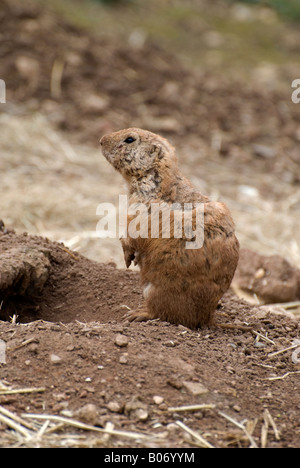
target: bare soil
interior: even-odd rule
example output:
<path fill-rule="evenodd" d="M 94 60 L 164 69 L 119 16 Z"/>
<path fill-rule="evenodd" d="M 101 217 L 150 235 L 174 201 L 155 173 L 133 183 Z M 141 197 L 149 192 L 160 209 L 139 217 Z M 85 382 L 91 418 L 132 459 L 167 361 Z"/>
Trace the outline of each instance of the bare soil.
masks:
<path fill-rule="evenodd" d="M 46 251 L 50 262 L 48 278 L 41 292 L 27 297 L 13 296 L 2 297 L 1 306 L 0 339 L 6 343 L 6 363 L 0 366 L 0 405 L 17 414 L 31 413 L 72 416 L 76 419 L 103 428 L 108 423 L 112 423 L 115 429 L 147 434 L 148 438 L 139 440 L 120 437 L 89 439 L 80 442 L 91 446 L 122 447 L 193 447 L 197 442 L 174 423 L 179 420 L 191 429 L 202 434 L 209 443 L 215 447 L 240 446 L 246 447 L 252 444 L 242 430 L 226 420 L 220 411 L 240 422 L 247 419 L 255 443 L 260 447 L 267 409 L 273 418 L 278 434 L 270 426 L 267 438 L 267 447 L 299 447 L 299 364 L 292 363 L 292 349 L 272 356 L 274 352 L 289 347 L 299 335 L 299 321 L 284 312 L 268 306 L 253 307 L 229 292 L 222 300 L 217 311 L 217 322 L 249 327 L 249 331 L 224 329 L 216 327 L 194 330 L 158 321 L 143 323 L 128 323 L 124 318 L 127 309 L 137 307 L 142 301 L 138 273 L 118 269 L 112 264 L 101 264 L 87 259 L 76 252 L 69 251 L 64 245 L 36 236 L 22 235 L 9 232 L 0 234 L 0 249 L 1 253 L 15 247 Z M 2 394 L 3 389 L 20 389 L 24 388 L 41 389 L 41 393 L 17 394 Z M 213 405 L 208 409 L 181 412 L 170 408 L 201 404 Z M 0 427 L 2 445 L 11 444 L 13 438 L 3 423 Z M 63 439 L 52 439 L 46 436 L 37 443 L 58 446 Z M 85 436 L 86 431 L 73 429 L 73 434 Z M 64 427 L 59 433 L 62 438 L 65 433 Z"/>
<path fill-rule="evenodd" d="M 58 242 L 30 233 L 15 232 L 0 225 L 0 261 L 13 268 L 16 251 L 22 276 L 7 278 L 1 272 L 0 323 L 0 446 L 168 447 L 194 447 L 199 445 L 198 433 L 213 447 L 300 447 L 299 409 L 299 361 L 295 355 L 295 340 L 299 339 L 299 320 L 279 306 L 252 306 L 230 291 L 224 296 L 217 310 L 217 322 L 237 325 L 237 329 L 211 328 L 193 330 L 163 322 L 129 323 L 123 318 L 128 308 L 136 308 L 142 301 L 138 272 L 115 268 L 114 262 L 102 263 L 94 252 L 92 260 Z M 260 231 L 261 223 L 279 219 L 274 236 L 278 247 L 286 246 L 289 258 L 298 262 L 292 269 L 287 263 L 288 276 L 273 263 L 276 289 L 280 289 L 288 277 L 292 282 L 293 300 L 299 297 L 299 285 L 294 278 L 294 268 L 299 267 L 298 228 L 295 221 L 299 215 L 299 110 L 290 100 L 291 89 L 259 81 L 246 83 L 207 71 L 187 69 L 170 53 L 147 41 L 141 46 L 93 35 L 70 24 L 30 2 L 0 0 L 1 40 L 0 50 L 1 76 L 7 83 L 7 104 L 0 109 L 3 128 L 1 170 L 1 218 L 17 222 L 22 211 L 25 219 L 70 225 L 60 209 L 67 190 L 84 191 L 84 186 L 97 186 L 97 197 L 88 199 L 79 213 L 79 198 L 71 213 L 78 231 L 95 228 L 94 221 L 80 225 L 88 205 L 95 202 L 101 190 L 118 195 L 119 186 L 100 162 L 75 159 L 66 142 L 75 141 L 95 148 L 104 132 L 135 125 L 161 133 L 185 151 L 183 163 L 205 188 L 213 190 L 220 186 L 237 210 L 241 239 Z M 44 420 L 25 418 L 31 413 L 65 417 L 84 422 L 95 428 L 111 428 L 141 434 L 135 438 L 123 435 L 109 435 L 53 422 L 43 428 Z M 29 422 L 30 440 L 1 418 L 3 408 Z M 244 285 L 269 263 L 260 263 L 250 252 L 240 285 Z M 43 273 L 37 277 L 22 256 L 37 251 Z M 290 83 L 294 77 L 284 67 L 278 74 Z M 193 410 L 181 407 L 203 404 L 209 408 Z M 50 129 L 55 128 L 60 138 L 53 143 Z M 254 292 L 264 294 L 261 277 Z M 266 235 L 261 245 L 264 251 L 271 243 Z M 181 422 L 197 435 L 188 434 L 176 421 Z M 254 186 L 242 185 L 241 174 Z M 29 120 L 38 115 L 46 119 Z M 51 208 L 47 204 L 54 193 Z"/>

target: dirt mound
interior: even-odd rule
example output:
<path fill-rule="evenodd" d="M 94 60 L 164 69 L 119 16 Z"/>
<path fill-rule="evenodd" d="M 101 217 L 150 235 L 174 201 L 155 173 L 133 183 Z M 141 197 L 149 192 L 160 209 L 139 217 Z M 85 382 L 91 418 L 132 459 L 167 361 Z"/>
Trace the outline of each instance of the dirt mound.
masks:
<path fill-rule="evenodd" d="M 41 319 L 48 321 L 61 321 L 65 323 L 76 320 L 87 322 L 98 320 L 105 322 L 112 320 L 118 320 L 126 311 L 126 307 L 132 307 L 142 298 L 138 285 L 138 278 L 136 272 L 117 270 L 114 264 L 102 264 L 91 261 L 77 253 L 73 253 L 62 244 L 54 243 L 39 236 L 29 236 L 25 233 L 18 236 L 13 232 L 8 232 L 0 235 L 1 266 L 2 270 L 0 280 L 1 292 L 3 301 L 0 316 L 2 320 L 8 320 L 9 316 L 18 315 L 18 321 L 25 322 Z M 37 281 L 38 275 L 32 273 L 32 269 L 40 271 L 41 254 L 45 260 L 43 265 L 47 272 L 47 281 Z M 7 275 L 3 273 L 4 267 L 10 266 L 7 260 L 9 256 L 15 260 L 12 271 L 16 271 L 16 278 L 11 287 L 11 274 Z M 35 258 L 35 265 L 30 261 Z M 25 253 L 26 257 L 22 257 L 21 253 Z"/>
<path fill-rule="evenodd" d="M 21 422 L 22 434 L 8 429 L 9 423 L 0 425 L 1 445 L 42 446 L 175 447 L 191 447 L 200 442 L 196 435 L 201 433 L 208 444 L 218 447 L 255 445 L 273 447 L 299 447 L 298 419 L 299 407 L 299 361 L 293 352 L 296 348 L 295 341 L 299 335 L 299 322 L 278 309 L 267 307 L 255 308 L 229 293 L 223 299 L 218 310 L 218 320 L 239 325 L 247 324 L 251 331 L 223 330 L 218 327 L 194 330 L 157 321 L 127 324 L 122 318 L 128 307 L 136 307 L 142 299 L 137 273 L 119 270 L 112 264 L 99 264 L 67 249 L 63 244 L 55 243 L 41 237 L 17 234 L 3 230 L 0 234 L 0 255 L 20 249 L 24 252 L 41 251 L 47 258 L 48 277 L 41 290 L 27 289 L 27 296 L 7 294 L 2 291 L 0 333 L 0 407 L 19 415 L 25 413 Z M 41 427 L 39 417 L 58 418 L 38 437 L 34 436 Z M 71 419 L 89 424 L 81 429 L 70 427 Z M 235 425 L 247 418 L 246 433 Z M 102 429 L 119 431 L 112 435 L 94 432 Z M 23 284 L 27 270 L 23 268 L 19 284 Z M 200 404 L 195 409 L 181 407 Z M 194 436 L 187 433 L 186 428 L 196 432 Z M 29 413 L 36 413 L 41 416 L 33 417 Z"/>
<path fill-rule="evenodd" d="M 241 249 L 239 263 L 233 281 L 233 285 L 237 288 L 248 293 L 256 296 L 260 303 L 280 303 L 296 301 L 300 299 L 300 270 L 294 267 L 285 259 L 278 255 L 268 256 L 264 256 L 247 249 Z"/>
<path fill-rule="evenodd" d="M 7 82 L 7 104 L 4 109 L 14 111 L 13 103 L 26 103 L 26 107 L 44 112 L 61 128 L 77 133 L 78 138 L 93 145 L 98 145 L 99 136 L 105 132 L 131 126 L 144 127 L 171 137 L 178 143 L 188 136 L 203 140 L 203 150 L 208 157 L 226 158 L 243 168 L 243 164 L 250 164 L 258 170 L 275 173 L 286 182 L 299 183 L 299 112 L 291 100 L 291 88 L 277 89 L 274 83 L 247 83 L 197 70 L 188 70 L 172 55 L 154 44 L 123 43 L 102 37 L 95 37 L 36 6 L 27 2 L 1 0 L 1 78 Z"/>

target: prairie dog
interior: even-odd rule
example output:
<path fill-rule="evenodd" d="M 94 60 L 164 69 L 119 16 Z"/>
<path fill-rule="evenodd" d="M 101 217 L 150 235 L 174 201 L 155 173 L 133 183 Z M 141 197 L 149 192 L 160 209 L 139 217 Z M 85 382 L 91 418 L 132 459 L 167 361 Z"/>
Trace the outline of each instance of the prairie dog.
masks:
<path fill-rule="evenodd" d="M 148 233 L 151 234 L 150 207 L 157 203 L 163 203 L 166 208 L 176 203 L 181 206 L 185 203 L 199 204 L 204 210 L 204 232 L 203 245 L 199 248 L 187 248 L 187 236 L 175 237 L 175 220 L 176 209 L 171 211 L 171 238 L 155 237 L 128 237 L 121 239 L 126 266 L 129 267 L 133 261 L 139 265 L 145 304 L 140 309 L 131 311 L 127 319 L 139 321 L 160 318 L 161 320 L 194 328 L 213 324 L 214 312 L 220 299 L 230 286 L 239 259 L 239 244 L 234 232 L 234 223 L 227 207 L 224 203 L 210 201 L 208 197 L 201 194 L 181 172 L 178 167 L 174 147 L 164 138 L 151 132 L 136 128 L 130 128 L 102 136 L 100 141 L 102 153 L 115 169 L 121 173 L 128 185 L 129 199 L 130 204 L 142 203 L 148 207 L 148 211 L 141 220 L 148 223 Z M 193 226 L 195 226 L 196 210 L 192 209 Z M 128 226 L 133 218 L 128 216 Z M 162 227 L 160 223 L 159 230 L 160 235 Z"/>

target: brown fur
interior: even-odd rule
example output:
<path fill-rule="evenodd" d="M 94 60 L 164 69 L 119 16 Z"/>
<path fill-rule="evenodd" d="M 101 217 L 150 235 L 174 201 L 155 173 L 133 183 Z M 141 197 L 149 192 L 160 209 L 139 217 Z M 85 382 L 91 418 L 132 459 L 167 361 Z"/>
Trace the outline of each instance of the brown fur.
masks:
<path fill-rule="evenodd" d="M 193 328 L 213 323 L 213 316 L 219 300 L 230 286 L 238 262 L 239 252 L 239 244 L 234 233 L 234 224 L 230 213 L 225 204 L 211 201 L 197 190 L 181 173 L 178 167 L 174 149 L 166 139 L 147 131 L 135 128 L 131 128 L 103 136 L 100 141 L 103 154 L 106 158 L 123 176 L 127 182 L 129 190 L 129 203 L 143 203 L 150 207 L 150 203 L 163 201 L 169 205 L 173 203 L 204 203 L 204 245 L 198 249 L 186 249 L 186 237 L 178 239 L 171 235 L 171 239 L 159 238 L 131 238 L 121 239 L 126 266 L 130 267 L 132 260 L 139 265 L 142 285 L 145 297 L 145 306 L 129 314 L 129 320 L 143 320 L 159 318 L 163 320 Z M 173 212 L 171 218 L 171 234 L 174 227 Z M 130 144 L 124 141 L 130 137 L 134 139 Z M 129 216 L 128 223 L 132 220 Z"/>

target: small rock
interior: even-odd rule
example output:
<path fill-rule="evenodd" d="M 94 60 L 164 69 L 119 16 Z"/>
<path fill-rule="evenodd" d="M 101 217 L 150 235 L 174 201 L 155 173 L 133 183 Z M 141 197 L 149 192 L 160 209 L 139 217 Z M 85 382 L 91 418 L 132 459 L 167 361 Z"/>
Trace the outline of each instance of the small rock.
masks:
<path fill-rule="evenodd" d="M 175 347 L 176 345 L 176 343 L 174 341 L 170 340 L 168 342 L 167 340 L 164 344 L 164 346 L 169 347 Z"/>
<path fill-rule="evenodd" d="M 127 356 L 123 354 L 120 356 L 119 362 L 122 364 L 127 364 L 128 362 Z"/>
<path fill-rule="evenodd" d="M 61 357 L 55 354 L 51 354 L 50 356 L 50 360 L 52 364 L 56 365 L 61 364 L 62 360 Z"/>
<path fill-rule="evenodd" d="M 97 418 L 98 413 L 97 408 L 95 405 L 90 403 L 91 404 L 87 404 L 80 408 L 75 412 L 74 411 L 74 416 L 80 420 L 81 421 L 94 426 L 96 424 Z"/>
<path fill-rule="evenodd" d="M 153 400 L 156 405 L 160 405 L 162 402 L 163 404 L 164 398 L 158 395 L 154 395 L 156 396 L 153 396 Z"/>
<path fill-rule="evenodd" d="M 116 401 L 111 401 L 107 404 L 107 408 L 112 412 L 116 413 L 120 413 L 122 410 L 122 405 L 120 405 L 120 403 Z"/>
<path fill-rule="evenodd" d="M 147 420 L 149 415 L 147 410 L 142 408 L 139 408 L 135 410 L 134 415 L 137 419 L 141 421 L 145 421 Z"/>
<path fill-rule="evenodd" d="M 38 352 L 38 344 L 36 343 L 31 343 L 28 348 L 29 349 L 27 350 L 33 354 L 37 354 Z"/>
<path fill-rule="evenodd" d="M 167 384 L 176 389 L 179 390 L 181 389 L 183 385 L 181 381 L 179 379 L 171 378 L 167 380 Z"/>
<path fill-rule="evenodd" d="M 119 333 L 116 336 L 115 340 L 115 344 L 120 347 L 126 347 L 128 344 L 128 338 L 126 336 Z"/>
<path fill-rule="evenodd" d="M 255 154 L 256 155 L 263 158 L 269 159 L 274 157 L 276 153 L 274 149 L 274 148 L 271 147 L 266 145 L 260 144 L 253 144 L 252 147 Z"/>
<path fill-rule="evenodd" d="M 131 401 L 125 403 L 124 412 L 126 415 L 130 415 L 130 417 L 132 417 L 141 421 L 145 421 L 148 417 L 149 414 L 147 405 L 140 400 L 138 396 L 134 396 L 131 400 Z"/>
<path fill-rule="evenodd" d="M 87 386 L 86 388 L 85 386 L 86 391 L 90 393 L 95 393 L 95 387 L 91 386 Z"/>
<path fill-rule="evenodd" d="M 68 408 L 68 403 L 67 401 L 63 401 L 61 402 L 55 403 L 52 408 L 55 414 L 56 413 L 62 413 L 60 412 Z"/>
<path fill-rule="evenodd" d="M 266 347 L 266 343 L 260 342 L 259 341 L 254 343 L 254 347 L 258 348 L 262 348 Z"/>
<path fill-rule="evenodd" d="M 208 393 L 208 389 L 202 384 L 198 382 L 196 382 L 184 381 L 183 384 L 184 388 L 190 393 L 193 395 L 203 395 L 207 393 Z"/>
<path fill-rule="evenodd" d="M 55 400 L 60 401 L 65 400 L 66 398 L 66 394 L 63 392 L 59 392 L 61 393 L 53 393 L 52 395 Z"/>
<path fill-rule="evenodd" d="M 166 427 L 167 431 L 170 432 L 178 432 L 179 430 L 179 426 L 177 424 L 173 423 L 169 423 Z"/>

